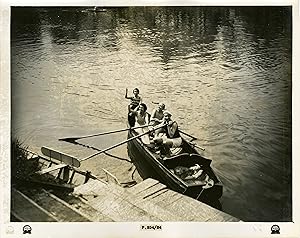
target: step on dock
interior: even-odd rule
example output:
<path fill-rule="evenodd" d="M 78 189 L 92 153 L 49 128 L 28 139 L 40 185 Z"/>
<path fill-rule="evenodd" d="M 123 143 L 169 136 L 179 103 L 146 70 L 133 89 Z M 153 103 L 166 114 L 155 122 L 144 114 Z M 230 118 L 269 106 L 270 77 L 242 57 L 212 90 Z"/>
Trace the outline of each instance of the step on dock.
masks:
<path fill-rule="evenodd" d="M 177 221 L 192 222 L 240 222 L 241 220 L 189 197 L 173 191 L 169 189 L 163 184 L 153 179 L 147 179 L 136 185 L 130 188 L 124 188 L 116 184 L 111 184 L 95 179 L 86 183 L 75 188 L 69 199 L 63 200 L 43 189 L 26 191 L 22 192 L 12 187 L 12 214 L 17 220 L 29 222 L 32 221 L 46 222 L 48 221 L 52 222 L 56 221 L 63 222 L 86 222 L 90 221 L 105 222 L 132 222 L 151 221 L 162 222 L 167 221 L 172 222 Z"/>
<path fill-rule="evenodd" d="M 73 193 L 86 199 L 88 204 L 103 214 L 107 217 L 109 217 L 114 221 L 163 221 L 167 219 L 171 221 L 175 221 L 178 219 L 173 214 L 152 203 L 148 201 L 143 201 L 143 202 L 139 199 L 137 199 L 135 195 L 127 191 L 126 189 L 114 184 L 107 185 L 97 180 L 93 180 L 88 183 L 75 188 Z"/>
<path fill-rule="evenodd" d="M 242 221 L 237 218 L 211 207 L 201 202 L 171 190 L 156 180 L 150 178 L 128 189 L 112 184 L 106 184 L 100 181 L 94 180 L 75 188 L 74 195 L 79 196 L 88 204 L 106 217 L 108 217 L 114 221 L 187 221 L 210 222 L 237 222 Z"/>

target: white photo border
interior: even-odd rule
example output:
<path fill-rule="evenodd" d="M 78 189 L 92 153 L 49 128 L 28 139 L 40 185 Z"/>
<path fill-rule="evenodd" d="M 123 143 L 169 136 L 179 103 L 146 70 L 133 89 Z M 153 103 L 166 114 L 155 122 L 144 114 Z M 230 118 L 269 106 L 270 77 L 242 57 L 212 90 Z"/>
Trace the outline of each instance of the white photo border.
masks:
<path fill-rule="evenodd" d="M 142 231 L 141 226 L 146 222 L 132 222 L 112 223 L 108 222 L 102 223 L 95 222 L 89 223 L 52 223 L 32 222 L 28 224 L 32 227 L 33 231 L 30 237 L 99 237 L 173 237 L 269 237 L 300 237 L 300 232 L 299 213 L 300 209 L 299 202 L 299 192 L 297 184 L 299 180 L 299 174 L 298 170 L 299 166 L 299 133 L 300 129 L 299 120 L 299 108 L 297 109 L 300 100 L 298 92 L 299 92 L 299 61 L 300 49 L 299 44 L 300 40 L 299 33 L 299 2 L 282 0 L 278 1 L 273 0 L 255 1 L 241 1 L 233 0 L 231 1 L 219 0 L 212 2 L 207 0 L 203 1 L 191 0 L 170 1 L 164 0 L 135 0 L 131 1 L 111 0 L 104 0 L 100 1 L 92 0 L 66 0 L 62 2 L 57 0 L 42 0 L 38 1 L 28 0 L 2 0 L 0 7 L 0 44 L 1 48 L 0 53 L 0 163 L 0 176 L 1 185 L 0 194 L 1 228 L 0 226 L 1 237 L 18 237 L 22 236 L 22 228 L 25 224 L 21 222 L 10 222 L 10 123 L 11 119 L 10 108 L 11 103 L 10 92 L 10 7 L 15 6 L 93 6 L 97 5 L 106 6 L 217 6 L 292 6 L 293 16 L 292 47 L 292 184 L 292 222 L 255 222 L 221 223 L 179 222 L 174 223 L 170 222 L 147 223 L 147 225 L 152 224 L 159 225 L 163 228 L 157 231 Z M 273 224 L 280 225 L 281 235 L 271 235 L 270 229 Z"/>

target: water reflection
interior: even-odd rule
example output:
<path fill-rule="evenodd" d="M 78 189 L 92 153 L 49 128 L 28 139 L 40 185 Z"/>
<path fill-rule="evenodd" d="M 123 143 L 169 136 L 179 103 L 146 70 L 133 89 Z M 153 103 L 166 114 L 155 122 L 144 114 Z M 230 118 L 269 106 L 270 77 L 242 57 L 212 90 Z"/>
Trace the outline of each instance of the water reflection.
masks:
<path fill-rule="evenodd" d="M 119 128 L 125 124 L 126 113 L 125 88 L 139 87 L 145 101 L 151 110 L 155 105 L 151 102 L 163 101 L 174 114 L 181 128 L 201 139 L 197 142 L 206 149 L 205 155 L 213 160 L 213 165 L 223 181 L 225 190 L 222 200 L 223 210 L 244 220 L 251 221 L 291 221 L 291 7 L 137 7 L 109 8 L 104 12 L 93 12 L 83 8 L 12 8 L 12 134 L 28 139 L 29 144 L 37 147 L 50 143 L 49 134 L 55 139 L 67 132 L 71 134 L 85 134 L 89 131 L 106 130 Z M 109 140 L 98 140 L 101 145 L 109 145 Z"/>

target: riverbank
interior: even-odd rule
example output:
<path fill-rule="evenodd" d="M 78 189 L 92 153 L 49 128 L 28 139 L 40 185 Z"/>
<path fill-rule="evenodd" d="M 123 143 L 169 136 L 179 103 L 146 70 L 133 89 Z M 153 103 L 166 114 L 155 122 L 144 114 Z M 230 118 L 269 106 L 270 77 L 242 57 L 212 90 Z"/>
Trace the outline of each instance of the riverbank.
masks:
<path fill-rule="evenodd" d="M 107 181 L 102 180 L 93 175 L 88 171 L 85 172 L 73 167 L 69 167 L 54 169 L 61 163 L 55 162 L 54 157 L 52 159 L 31 152 L 17 140 L 12 142 L 12 174 L 11 197 L 11 221 L 37 221 L 41 222 L 46 221 L 78 221 L 76 222 L 98 221 L 203 221 L 236 222 L 240 220 L 198 201 L 176 192 L 169 190 L 166 186 L 158 181 L 149 178 L 136 185 L 136 183 L 126 184 L 121 184 L 118 179 L 105 170 L 107 177 Z M 76 175 L 81 176 L 81 183 L 76 176 Z M 176 206 L 173 205 L 176 200 Z M 71 169 L 73 172 L 69 173 Z"/>

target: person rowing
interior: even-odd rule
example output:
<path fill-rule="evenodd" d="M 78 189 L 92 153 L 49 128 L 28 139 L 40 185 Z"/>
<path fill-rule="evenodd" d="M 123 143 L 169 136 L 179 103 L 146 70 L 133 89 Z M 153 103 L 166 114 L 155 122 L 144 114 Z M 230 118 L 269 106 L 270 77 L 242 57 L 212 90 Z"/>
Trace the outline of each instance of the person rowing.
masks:
<path fill-rule="evenodd" d="M 176 148 L 180 147 L 182 143 L 182 139 L 179 133 L 178 125 L 177 122 L 172 120 L 171 118 L 172 114 L 168 111 L 164 111 L 163 114 L 164 115 L 162 123 L 160 125 L 166 124 L 165 126 L 157 130 L 156 129 L 155 135 L 153 139 L 153 142 L 159 146 L 161 150 L 161 154 L 164 154 L 168 156 L 171 154 L 170 148 Z"/>

